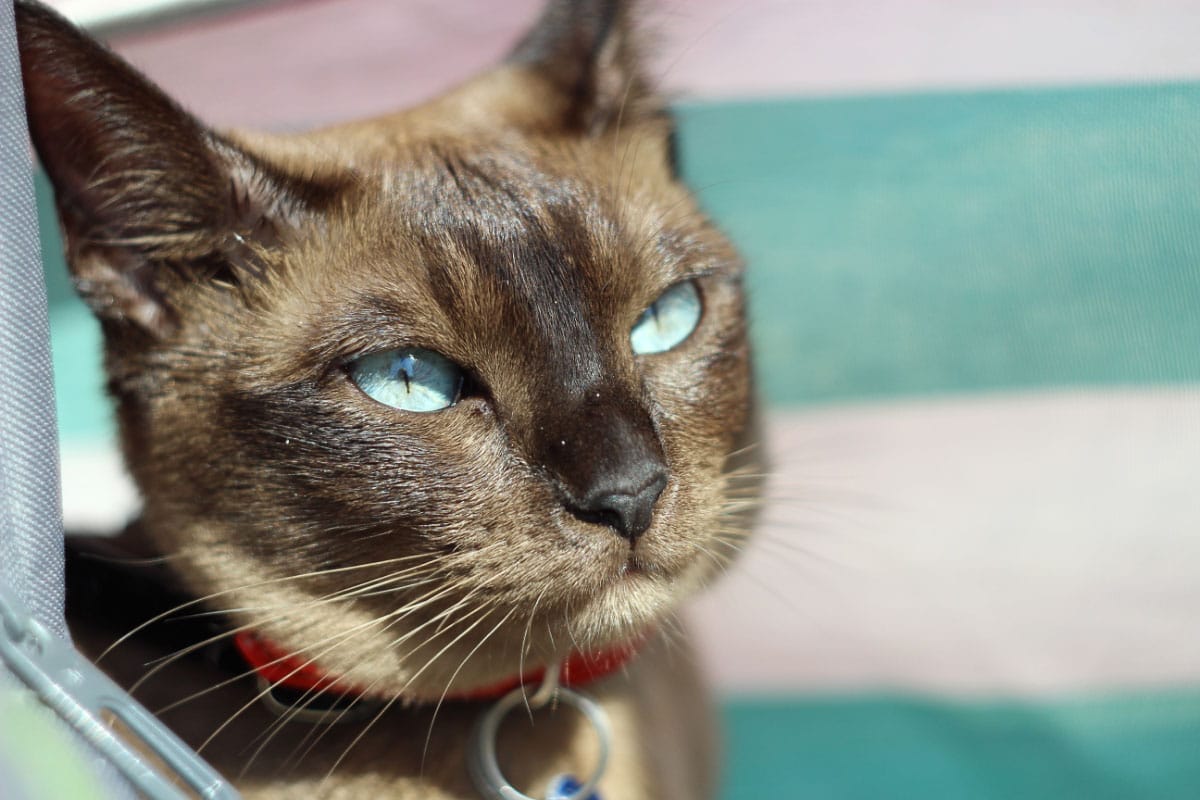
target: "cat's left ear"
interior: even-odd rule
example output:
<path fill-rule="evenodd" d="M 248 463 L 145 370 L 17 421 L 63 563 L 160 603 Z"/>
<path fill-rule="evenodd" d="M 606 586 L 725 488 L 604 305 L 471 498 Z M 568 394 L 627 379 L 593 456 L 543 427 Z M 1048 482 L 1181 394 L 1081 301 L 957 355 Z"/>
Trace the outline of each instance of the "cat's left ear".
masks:
<path fill-rule="evenodd" d="M 634 21 L 634 3 L 627 0 L 550 0 L 542 15 L 509 56 L 505 65 L 522 73 L 532 84 L 527 98 L 530 124 L 588 135 L 599 135 L 620 126 L 630 125 L 649 119 L 666 120 L 665 104 L 646 80 L 639 45 L 639 31 Z"/>
<path fill-rule="evenodd" d="M 336 193 L 336 185 L 289 174 L 208 129 L 124 61 L 50 9 L 32 0 L 15 0 L 15 14 L 28 120 L 34 145 L 54 188 L 68 261 L 79 292 L 102 320 L 132 326 L 160 339 L 174 329 L 179 318 L 177 296 L 195 283 L 234 282 L 255 274 L 258 264 L 252 255 L 277 242 Z"/>

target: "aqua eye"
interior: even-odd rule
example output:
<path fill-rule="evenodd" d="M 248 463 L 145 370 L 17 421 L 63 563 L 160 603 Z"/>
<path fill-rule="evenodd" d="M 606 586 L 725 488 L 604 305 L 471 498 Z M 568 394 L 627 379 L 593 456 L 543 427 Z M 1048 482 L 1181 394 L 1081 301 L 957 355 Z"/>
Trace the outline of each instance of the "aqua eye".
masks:
<path fill-rule="evenodd" d="M 631 345 L 634 353 L 639 355 L 665 352 L 681 344 L 695 330 L 701 317 L 702 305 L 698 290 L 693 281 L 685 281 L 668 289 L 644 311 L 633 327 L 630 336 Z"/>
<path fill-rule="evenodd" d="M 379 352 L 361 357 L 349 363 L 348 370 L 351 379 L 367 396 L 380 403 L 401 410 L 415 412 L 432 412 L 444 409 L 456 403 L 460 396 L 464 379 L 462 369 L 436 352 L 419 348 L 406 348 Z"/>

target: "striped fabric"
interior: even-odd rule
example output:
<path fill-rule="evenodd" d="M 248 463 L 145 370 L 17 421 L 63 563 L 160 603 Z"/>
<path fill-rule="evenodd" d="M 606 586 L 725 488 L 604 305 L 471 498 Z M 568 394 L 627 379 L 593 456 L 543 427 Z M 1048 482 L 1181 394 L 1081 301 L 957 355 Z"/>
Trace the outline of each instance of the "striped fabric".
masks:
<path fill-rule="evenodd" d="M 1194 797 L 1200 790 L 1200 647 L 1193 632 L 1200 605 L 1200 348 L 1200 206 L 1197 199 L 1200 85 L 1168 84 L 1133 87 L 946 93 L 695 106 L 687 111 L 685 159 L 715 214 L 733 231 L 751 259 L 762 385 L 776 410 L 769 439 L 778 467 L 774 505 L 758 547 L 736 578 L 695 609 L 711 651 L 741 654 L 714 661 L 724 684 L 744 695 L 770 691 L 785 703 L 732 706 L 734 757 L 728 797 L 764 797 L 765 786 L 794 785 L 796 797 Z"/>
<path fill-rule="evenodd" d="M 768 407 L 767 443 L 776 469 L 762 531 L 733 575 L 688 609 L 714 680 L 726 699 L 729 763 L 724 798 L 1192 798 L 1200 794 L 1200 490 L 1200 62 L 1183 31 L 1196 30 L 1192 3 L 1108 4 L 1085 15 L 1067 3 L 908 3 L 670 4 L 708 54 L 744 69 L 705 70 L 703 59 L 682 47 L 669 81 L 710 91 L 679 106 L 684 172 L 750 261 L 757 368 Z M 69 524 L 106 528 L 136 507 L 94 476 L 115 466 L 97 358 L 98 334 L 53 264 L 50 273 Z M 786 49 L 817 26 L 819 42 L 764 62 L 753 37 Z M 127 44 L 170 83 L 171 67 L 153 57 L 158 40 L 145 36 Z M 276 127 L 326 118 L 324 110 L 285 104 Z M 167 42 L 176 54 L 222 33 L 211 24 Z M 194 103 L 222 113 L 200 86 Z M 294 13 L 318 14 L 330 4 L 308 2 Z M 269 26 L 267 11 L 241 24 Z M 1021 53 L 1004 45 L 1020 33 Z"/>

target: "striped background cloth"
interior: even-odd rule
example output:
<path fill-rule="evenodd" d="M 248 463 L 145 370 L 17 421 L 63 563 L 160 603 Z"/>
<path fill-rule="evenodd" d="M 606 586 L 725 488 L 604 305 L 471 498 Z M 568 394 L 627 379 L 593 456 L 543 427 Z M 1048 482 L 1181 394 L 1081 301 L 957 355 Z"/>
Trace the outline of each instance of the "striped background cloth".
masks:
<path fill-rule="evenodd" d="M 776 469 L 762 531 L 733 574 L 687 610 L 724 703 L 728 734 L 724 798 L 1192 798 L 1200 795 L 1200 145 L 1200 7 L 1191 2 L 971 2 L 674 0 L 652 15 L 663 32 L 656 68 L 678 101 L 684 173 L 749 260 L 758 373 L 768 408 L 767 443 Z M 386 109 L 426 96 L 499 56 L 536 11 L 537 2 L 489 3 L 344 0 L 272 4 L 117 37 L 117 47 L 213 123 L 291 129 Z M 48 238 L 68 525 L 112 528 L 137 505 L 119 469 L 100 385 L 97 330 L 68 288 Z"/>

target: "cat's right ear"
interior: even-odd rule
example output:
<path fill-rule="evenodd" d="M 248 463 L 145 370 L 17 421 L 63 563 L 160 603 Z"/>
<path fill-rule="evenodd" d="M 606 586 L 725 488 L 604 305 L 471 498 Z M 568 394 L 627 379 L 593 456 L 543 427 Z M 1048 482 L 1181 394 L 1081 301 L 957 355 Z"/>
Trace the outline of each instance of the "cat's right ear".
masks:
<path fill-rule="evenodd" d="M 480 84 L 466 85 L 478 89 L 461 104 L 475 113 L 483 108 L 491 125 L 497 123 L 541 133 L 598 136 L 649 120 L 659 123 L 667 121 L 666 104 L 647 80 L 639 46 L 642 36 L 636 21 L 636 0 L 548 0 L 540 16 L 500 66 Z"/>
<path fill-rule="evenodd" d="M 178 319 L 170 295 L 188 281 L 216 277 L 237 282 L 240 250 L 252 249 L 256 240 L 277 239 L 282 229 L 297 223 L 309 208 L 326 199 L 327 189 L 286 176 L 210 131 L 125 62 L 53 11 L 29 0 L 16 0 L 16 24 L 30 130 L 39 158 L 53 184 L 68 258 L 78 290 L 100 318 L 133 325 L 158 338 L 170 332 Z"/>

